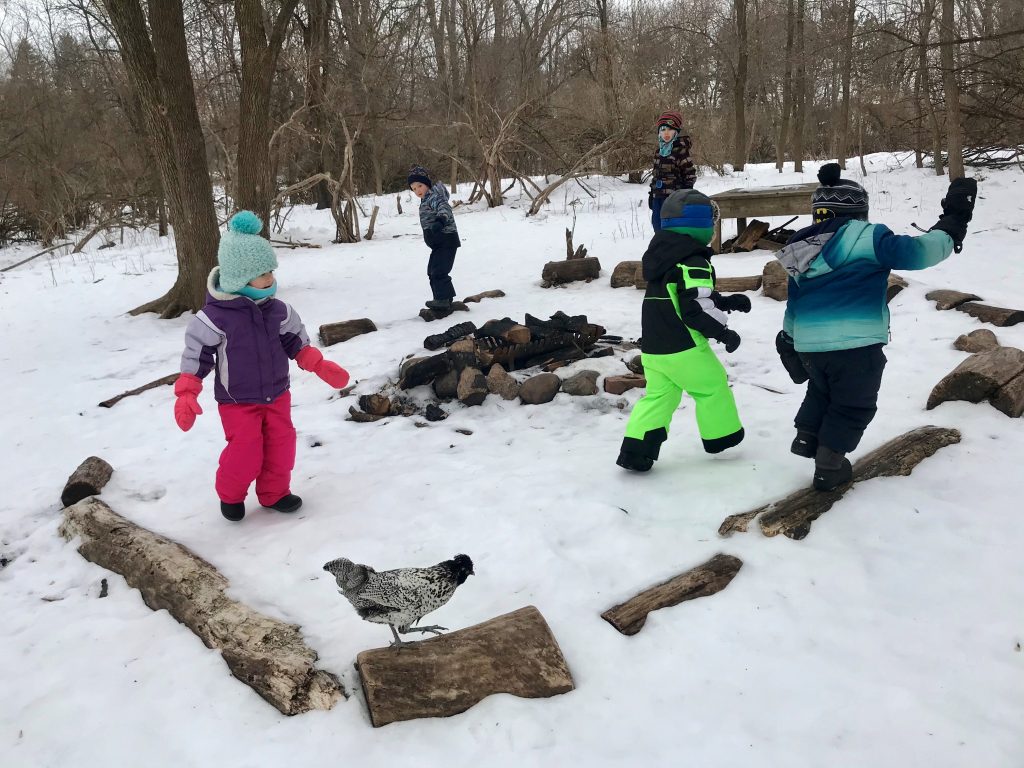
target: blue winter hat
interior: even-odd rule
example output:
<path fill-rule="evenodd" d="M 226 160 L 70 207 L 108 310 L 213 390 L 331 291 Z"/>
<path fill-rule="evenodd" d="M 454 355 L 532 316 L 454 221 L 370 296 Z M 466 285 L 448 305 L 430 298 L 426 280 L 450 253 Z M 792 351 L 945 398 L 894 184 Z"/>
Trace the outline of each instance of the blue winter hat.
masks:
<path fill-rule="evenodd" d="M 660 216 L 662 229 L 689 235 L 705 245 L 712 240 L 714 228 L 714 206 L 709 197 L 694 189 L 674 190 L 665 200 L 662 206 Z"/>
<path fill-rule="evenodd" d="M 228 223 L 228 231 L 221 236 L 218 252 L 218 261 L 220 269 L 219 285 L 222 290 L 228 293 L 237 293 L 250 281 L 263 274 L 277 269 L 278 263 L 269 241 L 258 234 L 263 229 L 263 223 L 254 212 L 243 210 L 232 216 Z"/>
<path fill-rule="evenodd" d="M 423 167 L 419 165 L 414 165 L 410 170 L 407 179 L 407 185 L 411 186 L 415 182 L 424 183 L 428 188 L 432 188 L 433 184 L 429 177 L 429 172 Z"/>

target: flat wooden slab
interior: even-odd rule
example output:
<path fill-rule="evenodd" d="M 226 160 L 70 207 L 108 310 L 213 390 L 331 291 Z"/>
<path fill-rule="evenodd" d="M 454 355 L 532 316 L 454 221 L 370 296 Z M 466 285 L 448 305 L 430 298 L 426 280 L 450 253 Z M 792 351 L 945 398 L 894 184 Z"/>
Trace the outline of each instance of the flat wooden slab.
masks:
<path fill-rule="evenodd" d="M 536 607 L 528 606 L 477 625 L 400 648 L 381 648 L 361 652 L 357 658 L 357 665 L 372 724 L 378 727 L 394 722 L 426 717 L 446 717 L 464 712 L 491 694 L 506 693 L 526 698 L 550 697 L 574 690 L 574 683 L 566 661 L 548 625 Z"/>

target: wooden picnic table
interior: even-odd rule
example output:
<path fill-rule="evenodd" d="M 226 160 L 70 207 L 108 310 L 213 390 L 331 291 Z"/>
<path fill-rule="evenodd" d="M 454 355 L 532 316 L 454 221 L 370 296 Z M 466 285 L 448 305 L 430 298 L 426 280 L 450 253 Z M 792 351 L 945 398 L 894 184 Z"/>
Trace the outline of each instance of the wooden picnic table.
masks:
<path fill-rule="evenodd" d="M 798 214 L 811 215 L 811 194 L 819 186 L 817 182 L 803 184 L 740 188 L 725 191 L 711 196 L 712 200 L 718 205 L 720 217 L 715 226 L 715 233 L 710 247 L 717 253 L 721 250 L 721 219 L 737 218 L 737 233 L 742 232 L 747 227 L 747 216 L 776 216 Z"/>

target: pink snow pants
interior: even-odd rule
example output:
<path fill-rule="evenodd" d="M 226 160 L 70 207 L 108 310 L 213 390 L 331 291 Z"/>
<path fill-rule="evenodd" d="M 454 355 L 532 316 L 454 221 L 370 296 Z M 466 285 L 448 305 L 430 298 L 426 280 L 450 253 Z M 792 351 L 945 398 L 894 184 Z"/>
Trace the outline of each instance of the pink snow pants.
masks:
<path fill-rule="evenodd" d="M 271 506 L 290 492 L 290 478 L 296 455 L 296 432 L 290 417 L 290 391 L 286 391 L 269 404 L 219 404 L 219 411 L 227 443 L 221 455 L 216 478 L 216 492 L 221 501 L 228 503 L 239 503 L 245 500 L 250 486 L 255 479 L 257 498 L 262 506 Z"/>

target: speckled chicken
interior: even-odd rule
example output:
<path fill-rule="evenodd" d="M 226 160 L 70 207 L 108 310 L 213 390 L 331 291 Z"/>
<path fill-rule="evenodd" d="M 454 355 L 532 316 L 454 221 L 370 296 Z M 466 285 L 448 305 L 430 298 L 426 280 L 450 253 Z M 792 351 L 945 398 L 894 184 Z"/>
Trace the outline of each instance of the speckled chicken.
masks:
<path fill-rule="evenodd" d="M 322 568 L 335 577 L 340 591 L 349 601 L 364 620 L 389 625 L 394 636 L 393 646 L 407 645 L 399 638 L 399 633 L 428 632 L 439 634 L 447 628 L 436 625 L 413 627 L 425 615 L 444 605 L 474 571 L 472 560 L 466 555 L 460 554 L 451 559 L 426 568 L 402 568 L 379 573 L 369 566 L 354 563 L 346 558 L 339 558 L 326 563 Z"/>

